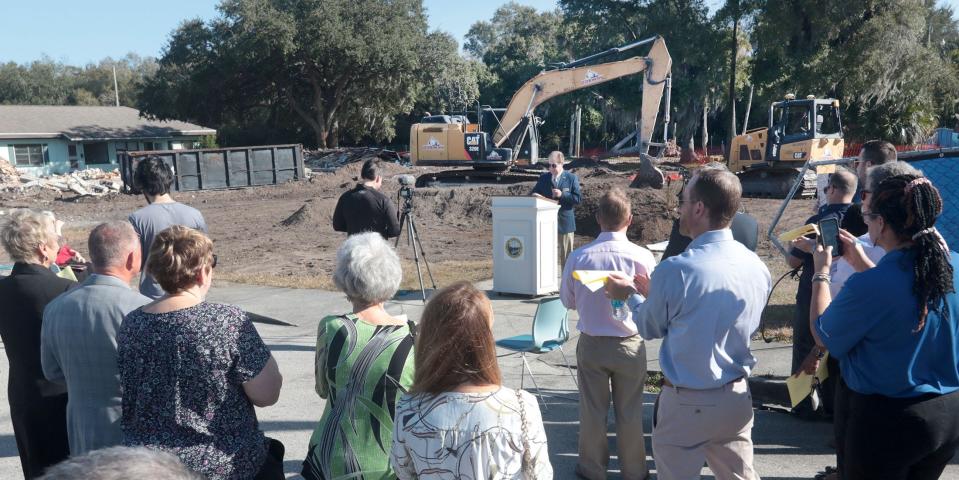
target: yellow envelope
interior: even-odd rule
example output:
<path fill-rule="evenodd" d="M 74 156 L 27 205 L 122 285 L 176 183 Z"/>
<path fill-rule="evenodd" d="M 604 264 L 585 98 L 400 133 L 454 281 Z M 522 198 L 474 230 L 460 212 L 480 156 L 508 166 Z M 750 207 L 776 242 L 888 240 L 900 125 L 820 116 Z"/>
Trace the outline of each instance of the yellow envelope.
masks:
<path fill-rule="evenodd" d="M 57 274 L 57 276 L 63 278 L 77 282 L 78 280 L 74 273 L 73 269 L 68 266 L 60 270 Z"/>
<path fill-rule="evenodd" d="M 812 392 L 815 379 L 818 378 L 820 383 L 825 381 L 828 377 L 828 372 L 826 364 L 829 357 L 827 353 L 821 360 L 815 375 L 800 373 L 798 377 L 792 375 L 787 378 L 786 382 L 792 406 L 795 407 Z"/>
<path fill-rule="evenodd" d="M 778 236 L 781 243 L 788 243 L 798 238 L 806 235 L 815 233 L 818 234 L 818 226 L 815 224 L 807 224 L 783 233 Z"/>
<path fill-rule="evenodd" d="M 619 272 L 614 271 L 592 270 L 578 270 L 571 272 L 574 279 L 578 280 L 592 292 L 595 292 L 604 287 L 604 285 L 610 274 Z"/>

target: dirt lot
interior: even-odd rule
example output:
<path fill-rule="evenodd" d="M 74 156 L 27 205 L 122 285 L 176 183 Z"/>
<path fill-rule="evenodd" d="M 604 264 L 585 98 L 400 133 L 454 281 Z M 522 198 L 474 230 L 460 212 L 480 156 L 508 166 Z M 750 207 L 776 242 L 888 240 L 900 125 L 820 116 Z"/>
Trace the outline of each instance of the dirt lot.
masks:
<path fill-rule="evenodd" d="M 333 269 L 336 249 L 345 236 L 331 229 L 331 216 L 338 196 L 353 185 L 360 164 L 351 164 L 333 173 L 315 174 L 310 181 L 268 187 L 174 194 L 178 200 L 198 208 L 206 218 L 219 260 L 218 278 L 235 281 L 299 287 L 331 288 L 329 276 Z M 441 286 L 454 279 L 482 280 L 491 276 L 491 222 L 490 197 L 497 195 L 526 195 L 532 187 L 532 183 L 498 186 L 464 186 L 417 189 L 414 202 L 416 223 L 437 284 Z M 45 190 L 28 194 L 0 193 L 0 210 L 29 207 L 51 210 L 67 223 L 65 233 L 71 245 L 85 254 L 87 233 L 96 223 L 113 219 L 125 219 L 129 213 L 146 204 L 141 196 L 115 195 L 97 198 L 69 198 Z M 670 229 L 679 185 L 675 184 L 665 190 L 627 189 L 632 199 L 635 221 L 628 233 L 633 242 L 644 244 L 666 240 Z M 618 164 L 611 168 L 588 166 L 570 169 L 580 177 L 584 194 L 583 204 L 577 210 L 577 246 L 589 242 L 598 230 L 593 214 L 598 198 L 610 187 L 628 187 L 631 164 Z M 792 311 L 788 305 L 795 291 L 795 282 L 787 279 L 775 294 L 769 314 L 772 327 L 787 323 Z M 762 238 L 780 204 L 779 200 L 746 199 L 744 208 L 759 220 Z M 811 213 L 812 200 L 792 201 L 782 224 L 784 229 L 797 226 Z M 421 174 L 424 170 L 387 163 L 384 191 L 394 199 L 399 185 L 392 177 L 401 174 Z M 780 256 L 767 240 L 761 240 L 759 252 L 777 279 L 786 270 Z M 408 260 L 404 288 L 414 288 L 416 284 L 411 251 L 404 239 L 399 246 L 400 255 Z M 8 259 L 0 252 L 0 262 L 9 263 Z"/>

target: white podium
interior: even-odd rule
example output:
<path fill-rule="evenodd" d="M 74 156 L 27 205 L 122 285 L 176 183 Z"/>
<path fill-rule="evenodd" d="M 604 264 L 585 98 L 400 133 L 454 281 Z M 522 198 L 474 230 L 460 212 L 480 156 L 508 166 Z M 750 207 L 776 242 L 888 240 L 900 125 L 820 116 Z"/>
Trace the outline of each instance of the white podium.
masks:
<path fill-rule="evenodd" d="M 536 296 L 559 291 L 559 279 L 557 232 L 557 214 L 559 207 L 557 202 L 537 196 L 501 196 L 492 198 L 493 236 L 493 291 L 500 293 L 507 293 Z"/>

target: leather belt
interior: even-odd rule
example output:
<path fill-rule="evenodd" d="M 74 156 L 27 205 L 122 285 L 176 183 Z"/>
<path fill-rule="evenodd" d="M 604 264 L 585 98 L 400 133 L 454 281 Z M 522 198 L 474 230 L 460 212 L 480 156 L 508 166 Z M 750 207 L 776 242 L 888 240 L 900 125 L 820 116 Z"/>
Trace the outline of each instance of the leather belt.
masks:
<path fill-rule="evenodd" d="M 669 380 L 669 379 L 664 376 L 662 382 L 662 386 L 667 387 L 672 387 L 676 388 Z M 741 377 L 736 378 L 719 387 L 714 387 L 717 388 L 722 388 L 726 386 L 734 383 L 744 379 L 745 378 L 741 376 Z M 684 387 L 679 387 L 682 388 Z"/>

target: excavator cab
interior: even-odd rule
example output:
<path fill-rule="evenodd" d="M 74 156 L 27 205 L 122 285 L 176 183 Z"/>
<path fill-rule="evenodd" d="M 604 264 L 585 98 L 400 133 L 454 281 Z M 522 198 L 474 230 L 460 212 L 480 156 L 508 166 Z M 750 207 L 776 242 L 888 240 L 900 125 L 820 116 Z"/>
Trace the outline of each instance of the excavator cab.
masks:
<path fill-rule="evenodd" d="M 807 99 L 803 100 L 790 100 L 772 103 L 769 128 L 770 136 L 768 159 L 774 161 L 787 160 L 804 160 L 811 152 L 811 140 L 822 139 L 842 139 L 841 120 L 837 101 L 830 99 Z M 788 149 L 791 154 L 783 159 L 781 149 L 782 145 L 792 145 L 797 148 Z"/>
<path fill-rule="evenodd" d="M 734 137 L 729 150 L 728 168 L 739 176 L 742 183 L 744 196 L 785 198 L 797 173 L 807 160 L 818 160 L 841 157 L 844 149 L 841 118 L 838 99 L 819 99 L 812 96 L 797 101 L 794 95 L 787 95 L 785 100 L 771 103 L 769 111 L 769 122 L 767 127 L 748 130 L 743 134 Z M 817 186 L 816 173 L 811 173 L 798 193 L 802 198 L 816 195 Z M 833 173 L 820 170 L 820 174 Z"/>

